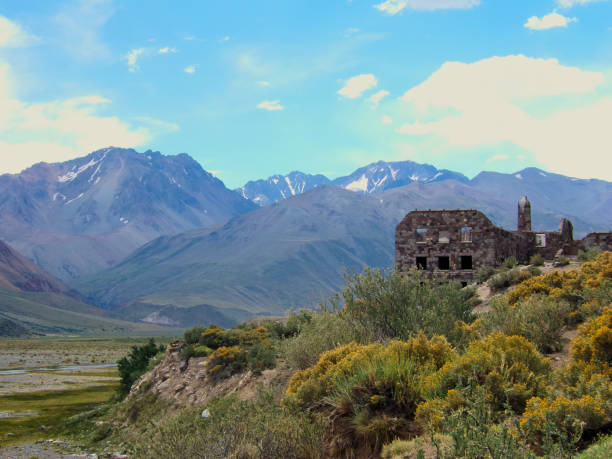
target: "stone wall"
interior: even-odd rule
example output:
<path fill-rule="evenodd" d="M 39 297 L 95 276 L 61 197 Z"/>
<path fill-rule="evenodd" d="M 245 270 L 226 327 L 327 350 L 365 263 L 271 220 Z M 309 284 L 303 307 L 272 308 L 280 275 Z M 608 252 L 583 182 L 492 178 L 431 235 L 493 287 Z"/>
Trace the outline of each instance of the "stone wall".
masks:
<path fill-rule="evenodd" d="M 580 243 L 580 249 L 587 250 L 591 248 L 598 248 L 605 251 L 612 251 L 612 232 L 595 232 L 587 235 Z"/>
<path fill-rule="evenodd" d="M 475 271 L 484 266 L 497 265 L 510 256 L 523 259 L 528 241 L 522 236 L 494 226 L 482 212 L 475 210 L 439 210 L 434 211 L 414 211 L 408 214 L 396 229 L 396 269 L 401 273 L 417 267 L 418 262 L 428 275 L 444 275 L 460 281 L 470 281 Z M 443 257 L 448 257 L 448 270 L 444 267 Z M 471 266 L 467 258 L 471 256 Z"/>
<path fill-rule="evenodd" d="M 601 232 L 591 233 L 581 241 L 573 241 L 573 225 L 568 219 L 561 219 L 559 231 L 531 231 L 531 206 L 526 196 L 519 201 L 518 210 L 518 231 L 508 231 L 497 227 L 480 211 L 471 209 L 465 210 L 424 210 L 410 212 L 396 228 L 395 252 L 396 268 L 400 273 L 419 267 L 429 276 L 444 275 L 451 279 L 467 282 L 472 280 L 475 272 L 485 266 L 499 266 L 505 259 L 514 256 L 520 264 L 528 264 L 531 256 L 538 254 L 549 260 L 553 259 L 558 255 L 576 255 L 579 249 L 585 250 L 595 247 L 612 252 L 612 232 Z"/>

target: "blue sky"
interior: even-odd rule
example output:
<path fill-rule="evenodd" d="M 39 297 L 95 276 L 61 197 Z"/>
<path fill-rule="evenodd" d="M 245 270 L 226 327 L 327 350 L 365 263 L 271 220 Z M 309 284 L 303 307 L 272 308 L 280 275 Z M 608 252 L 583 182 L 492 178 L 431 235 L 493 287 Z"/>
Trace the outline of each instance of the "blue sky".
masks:
<path fill-rule="evenodd" d="M 512 172 L 531 165 L 577 177 L 612 179 L 612 2 L 605 0 L 263 0 L 181 1 L 73 0 L 1 0 L 0 5 L 0 172 L 16 172 L 38 161 L 54 162 L 80 156 L 109 145 L 158 150 L 168 155 L 186 151 L 233 188 L 247 181 L 293 170 L 339 176 L 375 160 L 413 160 L 463 172 L 470 177 L 482 170 Z"/>

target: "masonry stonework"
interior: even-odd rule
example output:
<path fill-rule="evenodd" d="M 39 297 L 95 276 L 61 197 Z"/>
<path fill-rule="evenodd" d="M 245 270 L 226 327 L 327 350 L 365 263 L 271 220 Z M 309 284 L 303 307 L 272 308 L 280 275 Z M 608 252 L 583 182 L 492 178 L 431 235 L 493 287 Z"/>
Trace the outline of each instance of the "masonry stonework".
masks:
<path fill-rule="evenodd" d="M 518 203 L 518 231 L 510 231 L 497 227 L 480 211 L 471 209 L 459 210 L 416 210 L 409 213 L 396 228 L 395 250 L 396 268 L 400 273 L 416 268 L 422 269 L 429 276 L 443 275 L 450 279 L 466 283 L 472 280 L 476 271 L 485 266 L 498 266 L 506 259 L 513 255 L 521 265 L 528 263 L 531 256 L 538 253 L 546 259 L 551 259 L 560 254 L 575 255 L 579 249 L 585 250 L 592 247 L 597 247 L 603 250 L 612 250 L 612 232 L 592 233 L 581 241 L 573 241 L 573 226 L 569 220 L 562 218 L 559 231 L 549 231 L 533 232 L 531 226 L 531 205 L 525 196 Z"/>

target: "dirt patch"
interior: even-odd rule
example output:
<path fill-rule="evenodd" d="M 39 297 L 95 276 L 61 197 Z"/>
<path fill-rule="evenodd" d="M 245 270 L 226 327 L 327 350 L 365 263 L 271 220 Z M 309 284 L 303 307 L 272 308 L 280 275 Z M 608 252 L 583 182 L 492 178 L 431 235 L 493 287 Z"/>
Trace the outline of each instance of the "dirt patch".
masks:
<path fill-rule="evenodd" d="M 562 335 L 561 340 L 562 346 L 562 350 L 556 353 L 550 354 L 546 356 L 551 359 L 554 368 L 558 368 L 570 362 L 571 354 L 571 341 L 576 338 L 579 332 L 577 328 L 573 328 L 565 331 Z"/>
<path fill-rule="evenodd" d="M 170 402 L 172 411 L 189 406 L 194 406 L 203 404 L 216 397 L 235 394 L 242 400 L 253 399 L 256 395 L 260 386 L 267 387 L 275 380 L 290 375 L 289 371 L 276 369 L 264 370 L 261 374 L 256 375 L 249 371 L 237 374 L 221 382 L 215 383 L 211 382 L 206 373 L 206 364 L 209 358 L 190 358 L 187 364 L 181 360 L 180 350 L 169 347 L 162 363 L 153 370 L 142 377 L 133 385 L 128 400 L 145 391 L 152 393 Z"/>

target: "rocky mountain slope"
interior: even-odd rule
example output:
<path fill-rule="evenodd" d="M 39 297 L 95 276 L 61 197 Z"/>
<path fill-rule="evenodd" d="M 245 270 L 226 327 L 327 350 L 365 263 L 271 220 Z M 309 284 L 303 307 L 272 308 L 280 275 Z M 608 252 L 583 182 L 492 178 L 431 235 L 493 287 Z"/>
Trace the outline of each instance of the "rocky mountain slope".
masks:
<path fill-rule="evenodd" d="M 69 280 L 104 269 L 118 262 L 136 248 L 162 234 L 173 234 L 225 221 L 229 218 L 254 209 L 255 205 L 229 190 L 188 155 L 166 156 L 156 152 L 139 153 L 130 149 L 107 148 L 77 159 L 57 164 L 39 163 L 18 174 L 7 174 L 0 176 L 0 237 L 48 271 L 64 280 Z"/>
<path fill-rule="evenodd" d="M 34 292 L 42 292 L 65 293 L 70 289 L 58 279 L 52 276 L 14 250 L 0 240 L 0 289 L 13 291 Z"/>
<path fill-rule="evenodd" d="M 341 285 L 344 268 L 359 270 L 364 266 L 388 266 L 392 263 L 394 225 L 397 219 L 381 208 L 378 199 L 333 187 L 322 187 L 233 219 L 222 227 L 190 232 L 175 236 L 159 238 L 141 248 L 117 266 L 78 284 L 77 288 L 100 305 L 115 305 L 114 310 L 139 311 L 143 320 L 181 325 L 192 324 L 202 307 L 213 308 L 228 319 L 243 320 L 254 314 L 282 314 L 286 309 L 314 305 Z"/>

